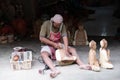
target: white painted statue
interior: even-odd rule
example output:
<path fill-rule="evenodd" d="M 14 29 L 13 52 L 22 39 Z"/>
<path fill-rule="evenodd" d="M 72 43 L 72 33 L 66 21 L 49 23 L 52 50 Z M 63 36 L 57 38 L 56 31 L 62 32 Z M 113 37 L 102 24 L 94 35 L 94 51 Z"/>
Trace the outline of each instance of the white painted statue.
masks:
<path fill-rule="evenodd" d="M 111 50 L 107 49 L 108 43 L 106 39 L 102 39 L 100 42 L 100 46 L 101 46 L 99 51 L 100 53 L 100 59 L 99 59 L 101 67 L 108 69 L 112 69 L 114 67 L 112 63 L 110 61 L 110 51 Z"/>

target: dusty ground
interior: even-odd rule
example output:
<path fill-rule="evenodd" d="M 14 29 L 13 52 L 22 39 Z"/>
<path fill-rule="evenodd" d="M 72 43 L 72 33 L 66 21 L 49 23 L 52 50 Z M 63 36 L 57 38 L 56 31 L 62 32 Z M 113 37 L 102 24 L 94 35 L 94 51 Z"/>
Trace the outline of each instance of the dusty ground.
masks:
<path fill-rule="evenodd" d="M 39 74 L 38 71 L 39 69 L 43 69 L 44 67 L 43 63 L 39 63 L 39 61 L 37 59 L 39 55 L 40 43 L 39 41 L 35 40 L 27 40 L 23 41 L 16 41 L 12 43 L 4 44 L 0 44 L 0 80 L 52 80 L 50 77 L 49 76 L 50 70 L 45 71 L 45 74 L 43 75 Z M 113 40 L 109 42 L 109 48 L 111 51 L 111 60 L 114 66 L 114 68 L 113 70 L 109 70 L 101 68 L 101 72 L 96 72 L 85 70 L 79 69 L 79 68 L 76 64 L 65 66 L 59 66 L 57 67 L 61 72 L 62 73 L 55 78 L 53 80 L 106 80 L 119 80 L 120 78 L 119 74 L 120 72 L 120 62 L 119 64 L 120 58 L 119 59 L 120 53 L 120 42 L 116 41 L 117 40 Z M 11 69 L 10 63 L 9 61 L 11 52 L 12 52 L 14 47 L 17 47 L 15 46 L 20 46 L 29 48 L 35 51 L 37 53 L 33 53 L 32 69 L 28 70 L 21 70 L 15 71 Z M 81 59 L 84 63 L 87 63 L 88 56 L 88 52 L 89 50 L 88 46 L 75 46 L 79 55 Z M 98 52 L 99 46 L 99 44 L 98 43 L 97 52 Z M 98 54 L 97 53 L 97 58 L 98 56 Z"/>

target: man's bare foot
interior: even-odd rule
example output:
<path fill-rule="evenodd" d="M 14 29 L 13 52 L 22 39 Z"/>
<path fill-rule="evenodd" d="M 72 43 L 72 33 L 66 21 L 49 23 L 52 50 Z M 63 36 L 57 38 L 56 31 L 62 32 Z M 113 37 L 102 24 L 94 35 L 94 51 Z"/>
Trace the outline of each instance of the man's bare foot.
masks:
<path fill-rule="evenodd" d="M 50 72 L 50 77 L 53 78 L 54 78 L 62 72 L 59 71 L 55 71 L 51 73 Z"/>
<path fill-rule="evenodd" d="M 89 65 L 80 65 L 80 69 L 91 70 L 92 70 L 91 66 Z"/>

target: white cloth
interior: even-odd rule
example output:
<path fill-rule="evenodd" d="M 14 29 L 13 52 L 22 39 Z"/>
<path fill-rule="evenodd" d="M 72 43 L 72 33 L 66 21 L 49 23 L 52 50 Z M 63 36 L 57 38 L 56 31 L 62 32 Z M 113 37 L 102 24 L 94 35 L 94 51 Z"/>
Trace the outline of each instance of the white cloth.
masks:
<path fill-rule="evenodd" d="M 43 46 L 40 52 L 46 51 L 47 52 L 51 55 L 52 55 L 52 53 L 49 46 Z"/>
<path fill-rule="evenodd" d="M 51 21 L 58 23 L 62 23 L 63 22 L 63 18 L 60 14 L 56 14 L 55 16 L 51 18 Z"/>

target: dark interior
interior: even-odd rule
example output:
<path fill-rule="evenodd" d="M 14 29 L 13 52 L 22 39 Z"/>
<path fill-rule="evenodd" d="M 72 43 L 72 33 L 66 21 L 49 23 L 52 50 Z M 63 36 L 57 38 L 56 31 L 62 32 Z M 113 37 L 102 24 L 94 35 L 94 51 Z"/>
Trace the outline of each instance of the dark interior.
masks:
<path fill-rule="evenodd" d="M 120 1 L 118 0 L 0 0 L 0 20 L 1 24 L 0 29 L 1 29 L 6 26 L 6 25 L 10 27 L 12 29 L 7 31 L 6 27 L 2 32 L 2 30 L 0 31 L 0 35 L 14 34 L 16 38 L 24 39 L 26 36 L 32 38 L 30 37 L 38 38 L 39 33 L 41 24 L 46 20 L 50 19 L 53 15 L 57 13 L 61 14 L 64 18 L 64 22 L 67 23 L 69 28 L 67 29 L 71 31 L 70 29 L 77 30 L 76 25 L 80 20 L 85 25 L 85 29 L 87 30 L 88 37 L 90 36 L 94 36 L 113 37 L 119 39 L 120 35 L 120 26 L 119 22 L 120 14 L 120 10 L 119 5 Z M 16 24 L 15 26 L 17 20 L 20 21 L 20 25 L 18 26 L 21 28 L 16 27 Z M 4 24 L 1 23 L 3 22 Z"/>

